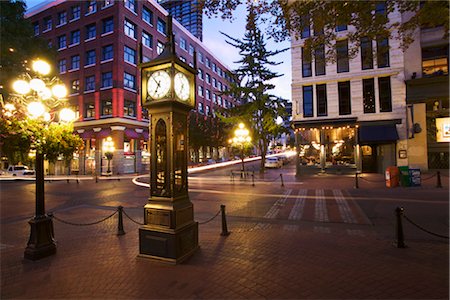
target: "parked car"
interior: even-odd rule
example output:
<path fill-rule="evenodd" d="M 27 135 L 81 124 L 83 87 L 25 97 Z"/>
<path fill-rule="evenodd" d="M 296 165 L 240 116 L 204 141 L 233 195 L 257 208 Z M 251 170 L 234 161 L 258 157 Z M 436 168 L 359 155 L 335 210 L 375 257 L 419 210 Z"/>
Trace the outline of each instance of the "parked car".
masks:
<path fill-rule="evenodd" d="M 7 170 L 7 174 L 14 176 L 22 176 L 31 175 L 35 175 L 35 171 L 34 170 L 30 170 L 27 166 L 19 165 L 10 165 Z"/>
<path fill-rule="evenodd" d="M 275 157 L 269 157 L 271 158 L 266 158 L 265 163 L 265 168 L 281 168 L 283 164 L 281 160 Z"/>

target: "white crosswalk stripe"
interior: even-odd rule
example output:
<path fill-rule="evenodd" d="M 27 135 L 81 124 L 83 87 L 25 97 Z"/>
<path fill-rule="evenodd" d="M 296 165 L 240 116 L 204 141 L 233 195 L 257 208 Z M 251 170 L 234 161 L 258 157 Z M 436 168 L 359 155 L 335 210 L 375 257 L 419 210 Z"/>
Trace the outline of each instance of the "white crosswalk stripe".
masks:
<path fill-rule="evenodd" d="M 276 218 L 281 209 L 283 208 L 288 198 L 292 191 L 292 189 L 289 189 L 285 191 L 284 195 L 279 198 L 272 206 L 269 210 L 264 216 L 264 218 L 272 219 Z M 255 227 L 255 229 L 267 229 L 272 227 L 271 224 L 267 223 L 258 223 Z"/>
<path fill-rule="evenodd" d="M 308 190 L 302 189 L 298 191 L 298 196 L 293 207 L 290 212 L 288 219 L 291 220 L 300 220 L 302 217 L 306 199 L 307 191 Z"/>
<path fill-rule="evenodd" d="M 336 202 L 337 202 L 339 211 L 344 223 L 356 223 L 356 220 L 348 204 L 343 195 L 341 190 L 336 190 L 336 188 L 333 192 Z"/>
<path fill-rule="evenodd" d="M 315 210 L 315 221 L 325 222 L 329 221 L 324 194 L 324 190 L 322 189 L 317 189 L 316 191 Z"/>

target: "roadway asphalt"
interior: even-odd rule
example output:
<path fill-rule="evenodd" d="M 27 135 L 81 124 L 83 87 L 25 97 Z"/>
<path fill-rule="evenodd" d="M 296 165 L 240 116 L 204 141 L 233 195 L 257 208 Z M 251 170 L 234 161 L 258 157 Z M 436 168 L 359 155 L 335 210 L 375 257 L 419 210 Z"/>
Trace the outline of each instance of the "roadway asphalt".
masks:
<path fill-rule="evenodd" d="M 448 174 L 443 178 L 444 188 L 436 188 L 433 173 L 425 174 L 422 187 L 386 188 L 381 174 L 364 174 L 357 190 L 353 175 L 304 175 L 296 180 L 293 165 L 279 170 L 270 170 L 262 177 L 255 173 L 254 186 L 250 176 L 244 180 L 238 177 L 232 181 L 227 170 L 201 173 L 190 178 L 190 198 L 194 205 L 195 218 L 199 223 L 199 250 L 187 261 L 179 265 L 167 265 L 139 258 L 138 224 L 131 220 L 141 222 L 149 191 L 144 187 L 132 185 L 130 178 L 94 181 L 90 179 L 67 183 L 63 181 L 46 184 L 48 207 L 59 219 L 81 224 L 100 220 L 114 212 L 118 205 L 122 205 L 130 219 L 124 218 L 125 235 L 117 236 L 117 215 L 95 225 L 77 226 L 54 220 L 57 254 L 37 261 L 24 260 L 23 254 L 29 235 L 28 219 L 33 211 L 33 191 L 31 183 L 1 182 L 1 238 L 1 299 L 162 299 L 185 298 L 214 299 L 258 298 L 331 299 L 449 299 L 449 255 L 448 240 L 426 233 L 404 220 L 405 241 L 407 248 L 400 249 L 395 246 L 395 221 L 393 210 L 398 206 L 403 206 L 408 217 L 429 231 L 448 236 Z M 218 211 L 220 204 L 226 205 L 229 236 L 221 236 L 221 220 L 218 216 L 209 221 Z M 283 174 L 283 185 L 279 174 Z"/>

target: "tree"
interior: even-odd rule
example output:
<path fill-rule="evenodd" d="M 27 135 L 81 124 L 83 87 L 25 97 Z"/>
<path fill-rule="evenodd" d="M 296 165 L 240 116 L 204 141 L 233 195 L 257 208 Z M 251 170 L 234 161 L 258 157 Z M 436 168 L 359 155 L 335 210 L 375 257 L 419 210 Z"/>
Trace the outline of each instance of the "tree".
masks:
<path fill-rule="evenodd" d="M 260 172 L 264 173 L 264 163 L 268 145 L 271 137 L 279 134 L 284 128 L 276 123 L 277 116 L 283 118 L 288 117 L 285 108 L 286 104 L 286 100 L 268 93 L 275 87 L 269 81 L 283 75 L 271 71 L 268 67 L 281 64 L 270 60 L 270 58 L 286 50 L 267 51 L 264 35 L 258 27 L 257 11 L 256 7 L 251 6 L 247 17 L 246 30 L 243 40 L 234 38 L 227 34 L 221 33 L 228 38 L 227 43 L 239 49 L 239 53 L 242 58 L 238 62 L 242 65 L 233 73 L 239 80 L 231 81 L 229 90 L 222 93 L 232 95 L 241 100 L 241 105 L 229 109 L 220 116 L 227 123 L 236 124 L 242 122 L 250 129 L 254 141 L 262 156 Z"/>
<path fill-rule="evenodd" d="M 443 26 L 443 39 L 447 39 L 449 32 L 449 2 L 432 0 L 424 1 L 393 0 L 383 1 L 356 1 L 284 0 L 275 1 L 263 0 L 258 1 L 236 0 L 205 0 L 200 3 L 208 17 L 219 14 L 224 19 L 233 19 L 233 12 L 241 3 L 253 7 L 257 5 L 255 11 L 259 17 L 269 20 L 271 24 L 268 28 L 268 32 L 277 40 L 283 40 L 293 36 L 297 38 L 301 37 L 303 29 L 311 25 L 321 34 L 315 34 L 305 38 L 305 47 L 308 53 L 314 53 L 314 50 L 319 50 L 325 45 L 329 49 L 326 54 L 327 60 L 332 61 L 336 58 L 335 48 L 332 43 L 336 40 L 336 26 L 345 25 L 355 27 L 348 33 L 349 47 L 349 55 L 353 56 L 358 52 L 361 39 L 365 37 L 372 39 L 381 36 L 400 40 L 404 50 L 413 42 L 416 29 L 423 27 L 434 27 Z M 389 22 L 387 15 L 395 10 L 409 15 L 409 19 L 405 19 L 398 23 Z"/>
<path fill-rule="evenodd" d="M 26 71 L 27 62 L 37 58 L 41 58 L 52 63 L 56 56 L 56 52 L 48 47 L 47 41 L 34 36 L 31 23 L 23 17 L 26 10 L 26 4 L 22 1 L 16 1 L 10 0 L 8 1 L 0 1 L 0 36 L 1 40 L 0 47 L 0 93 L 6 100 L 11 92 L 11 79 L 17 78 L 18 76 Z"/>

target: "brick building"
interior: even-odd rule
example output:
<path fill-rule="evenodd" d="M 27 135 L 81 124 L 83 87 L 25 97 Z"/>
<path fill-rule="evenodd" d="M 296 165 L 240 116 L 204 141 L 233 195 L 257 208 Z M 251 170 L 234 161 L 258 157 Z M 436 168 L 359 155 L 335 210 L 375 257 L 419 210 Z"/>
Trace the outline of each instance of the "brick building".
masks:
<path fill-rule="evenodd" d="M 113 173 L 136 173 L 148 171 L 149 158 L 148 139 L 148 112 L 141 107 L 139 91 L 140 75 L 137 66 L 140 62 L 150 61 L 161 53 L 167 40 L 167 24 L 168 12 L 154 0 L 142 1 L 133 0 L 119 1 L 106 0 L 102 1 L 77 1 L 55 0 L 46 2 L 28 10 L 26 16 L 33 25 L 35 35 L 47 39 L 50 45 L 57 49 L 58 55 L 56 60 L 59 76 L 69 89 L 69 102 L 79 114 L 79 120 L 74 124 L 76 132 L 85 140 L 85 147 L 82 153 L 77 154 L 72 164 L 72 170 L 78 170 L 80 174 L 103 173 L 107 162 L 102 151 L 103 142 L 108 135 L 113 138 L 115 149 L 112 165 Z M 230 97 L 218 94 L 228 88 L 227 67 L 208 50 L 204 44 L 175 20 L 173 24 L 177 53 L 182 60 L 193 66 L 195 52 L 197 56 L 198 77 L 196 82 L 197 92 L 196 101 L 197 113 L 207 116 L 214 116 L 214 111 L 219 107 L 229 108 L 238 104 Z M 57 166 L 53 173 L 63 173 L 62 167 Z"/>

